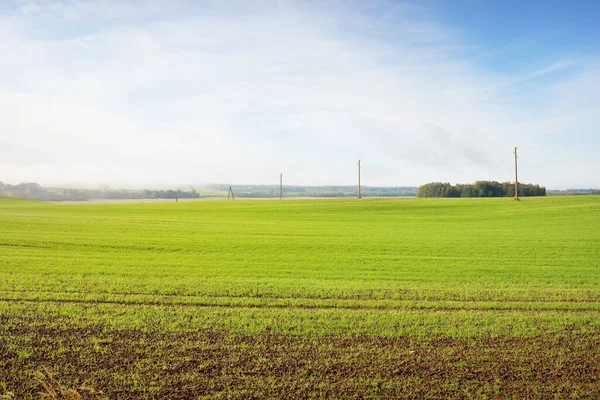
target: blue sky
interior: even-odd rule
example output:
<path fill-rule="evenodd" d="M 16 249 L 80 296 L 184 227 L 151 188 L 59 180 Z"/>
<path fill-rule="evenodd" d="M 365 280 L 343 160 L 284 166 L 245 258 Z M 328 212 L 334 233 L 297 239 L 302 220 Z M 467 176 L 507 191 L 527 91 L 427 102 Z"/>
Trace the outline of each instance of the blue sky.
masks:
<path fill-rule="evenodd" d="M 375 1 L 219 1 L 15 0 L 0 2 L 0 52 L 6 56 L 0 64 L 0 180 L 6 182 L 36 181 L 45 184 L 108 184 L 115 187 L 210 183 L 276 183 L 281 172 L 289 185 L 354 184 L 356 159 L 362 159 L 364 185 L 413 186 L 431 181 L 470 182 L 481 179 L 512 180 L 512 147 L 520 146 L 520 179 L 553 188 L 600 187 L 599 139 L 600 111 L 600 2 L 430 0 L 415 2 Z"/>
<path fill-rule="evenodd" d="M 498 1 L 463 0 L 461 1 L 439 1 L 436 16 L 441 23 L 453 26 L 462 33 L 464 39 L 481 50 L 486 49 L 489 55 L 481 58 L 485 67 L 503 73 L 509 73 L 541 63 L 550 63 L 557 58 L 572 57 L 584 57 L 588 54 L 597 52 L 600 45 L 600 36 L 598 20 L 600 13 L 600 1 L 518 1 L 512 0 Z"/>

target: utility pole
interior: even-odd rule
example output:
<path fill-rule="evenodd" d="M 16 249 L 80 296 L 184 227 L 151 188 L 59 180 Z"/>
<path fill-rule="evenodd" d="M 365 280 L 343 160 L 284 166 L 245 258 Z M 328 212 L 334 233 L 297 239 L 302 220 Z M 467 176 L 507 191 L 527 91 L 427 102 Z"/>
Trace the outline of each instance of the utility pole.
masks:
<path fill-rule="evenodd" d="M 360 182 L 361 176 L 361 162 L 362 161 L 358 160 L 358 199 L 361 199 L 361 180 Z"/>
<path fill-rule="evenodd" d="M 282 174 L 280 174 L 280 200 L 282 200 Z"/>
<path fill-rule="evenodd" d="M 515 147 L 514 149 L 514 153 L 515 173 L 515 196 L 514 200 L 519 200 L 518 195 L 518 172 L 517 157 L 518 159 L 517 153 L 518 147 Z"/>

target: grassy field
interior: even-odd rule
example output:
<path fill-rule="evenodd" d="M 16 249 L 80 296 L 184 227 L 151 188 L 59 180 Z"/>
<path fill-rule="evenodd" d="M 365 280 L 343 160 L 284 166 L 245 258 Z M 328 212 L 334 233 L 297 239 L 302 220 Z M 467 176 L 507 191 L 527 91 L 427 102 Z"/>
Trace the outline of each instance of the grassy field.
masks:
<path fill-rule="evenodd" d="M 266 201 L 217 201 L 139 204 L 59 205 L 0 198 L 0 397 L 30 398 L 62 388 L 74 388 L 83 396 L 94 397 L 92 388 L 107 398 L 420 398 L 600 398 L 600 196 L 528 198 L 518 202 L 507 199 L 373 199 Z"/>

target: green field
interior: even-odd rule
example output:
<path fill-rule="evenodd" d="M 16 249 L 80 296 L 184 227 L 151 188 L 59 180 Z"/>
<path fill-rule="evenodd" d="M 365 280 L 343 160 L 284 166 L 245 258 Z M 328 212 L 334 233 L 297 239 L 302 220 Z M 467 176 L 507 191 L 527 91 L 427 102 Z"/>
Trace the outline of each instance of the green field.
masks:
<path fill-rule="evenodd" d="M 506 199 L 371 199 L 267 201 L 211 201 L 141 204 L 59 205 L 0 198 L 0 396 L 35 397 L 48 387 L 73 388 L 86 395 L 92 387 L 107 398 L 384 398 L 397 397 L 512 398 L 600 398 L 600 196 L 527 198 L 519 202 Z"/>

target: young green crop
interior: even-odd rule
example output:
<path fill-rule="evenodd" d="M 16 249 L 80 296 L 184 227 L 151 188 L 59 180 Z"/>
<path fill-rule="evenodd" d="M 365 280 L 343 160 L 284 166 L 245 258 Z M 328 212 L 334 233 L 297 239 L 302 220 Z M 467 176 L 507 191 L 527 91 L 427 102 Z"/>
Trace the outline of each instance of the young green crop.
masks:
<path fill-rule="evenodd" d="M 529 198 L 517 202 L 507 199 L 380 199 L 265 201 L 210 201 L 139 204 L 59 205 L 0 198 L 0 398 L 13 389 L 24 399 L 41 392 L 33 377 L 48 365 L 58 387 L 95 387 L 110 397 L 160 398 L 331 397 L 529 397 L 595 397 L 599 396 L 600 266 L 600 196 Z"/>
<path fill-rule="evenodd" d="M 518 203 L 503 199 L 443 199 L 278 201 L 216 201 L 176 203 L 116 205 L 56 205 L 9 200 L 0 201 L 0 246 L 2 253 L 0 276 L 1 290 L 189 295 L 245 297 L 356 298 L 411 300 L 551 300 L 556 301 L 600 299 L 600 278 L 597 261 L 600 257 L 600 201 L 598 197 L 572 198 L 530 198 Z"/>

